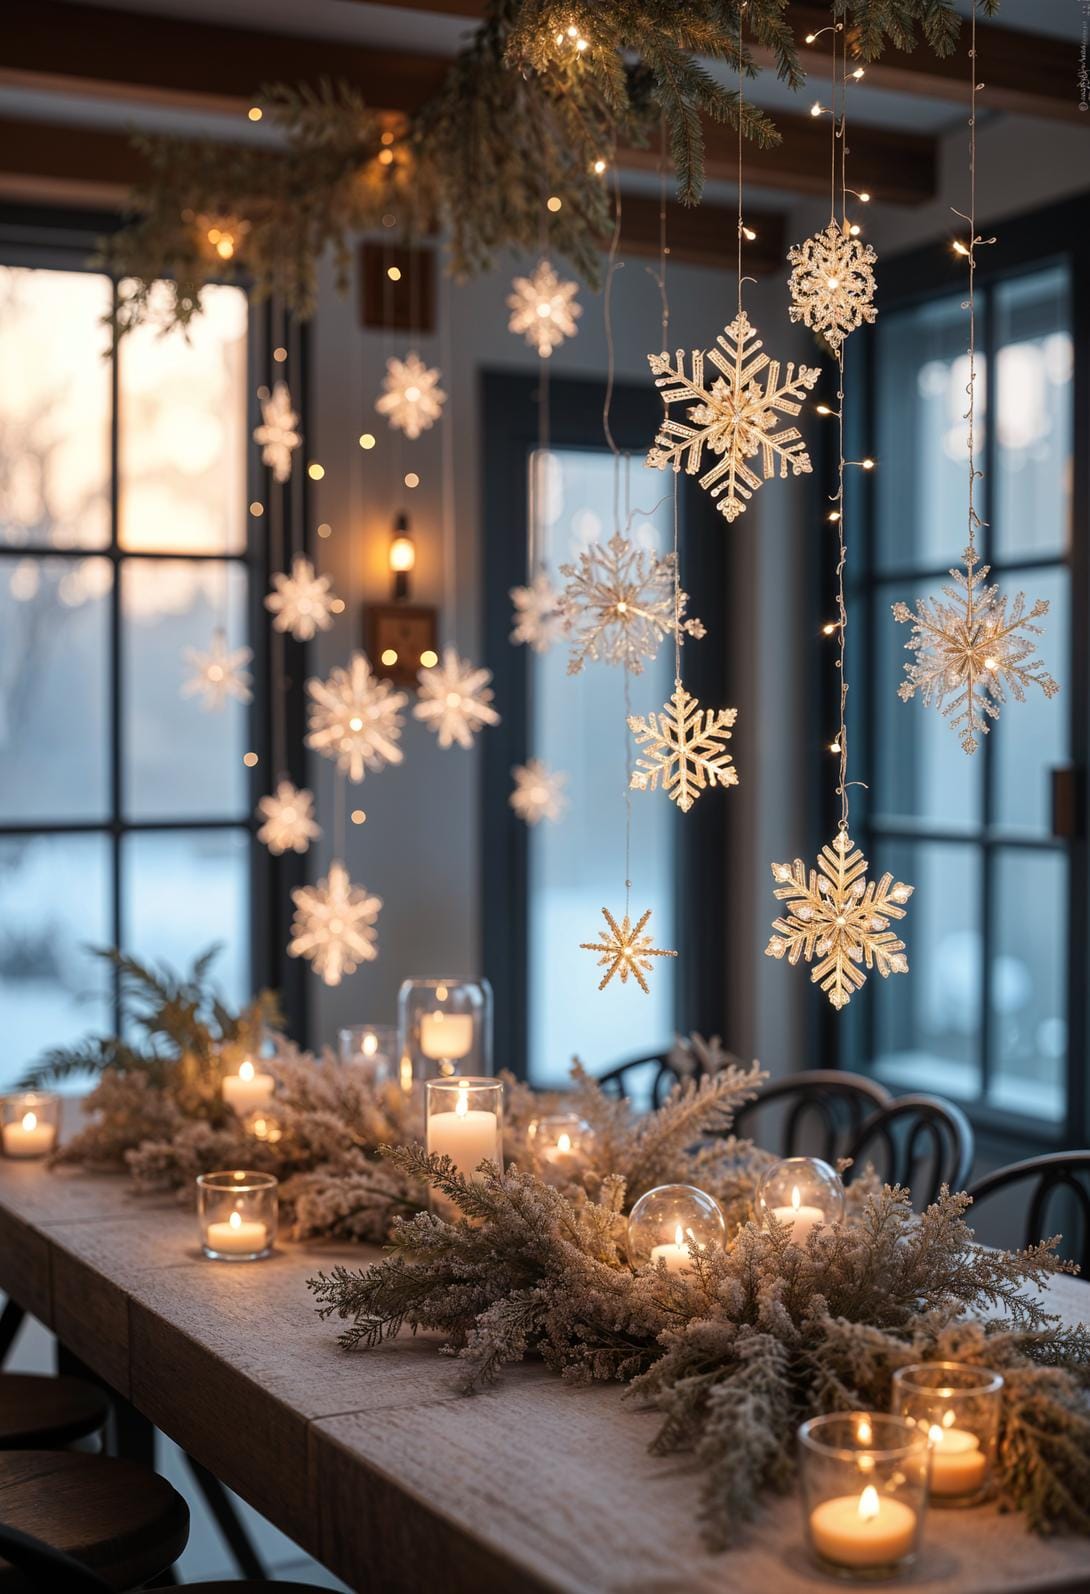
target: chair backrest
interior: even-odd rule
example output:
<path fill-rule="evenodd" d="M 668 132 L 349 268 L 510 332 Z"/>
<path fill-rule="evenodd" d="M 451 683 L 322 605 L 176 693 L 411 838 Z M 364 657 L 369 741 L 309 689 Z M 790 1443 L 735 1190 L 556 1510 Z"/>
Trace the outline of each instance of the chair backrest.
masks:
<path fill-rule="evenodd" d="M 1020 1192 L 1016 1203 L 1018 1214 L 1025 1210 L 1025 1221 L 1021 1239 L 1013 1239 L 1013 1244 L 1029 1245 L 1037 1243 L 1056 1231 L 1054 1218 L 1050 1224 L 1049 1211 L 1054 1196 L 1067 1197 L 1070 1213 L 1081 1230 L 1081 1241 L 1077 1239 L 1068 1224 L 1061 1253 L 1079 1262 L 1084 1274 L 1090 1267 L 1090 1149 L 1056 1152 L 1017 1162 L 989 1173 L 976 1182 L 969 1191 L 975 1206 L 1000 1192 L 1019 1186 L 1030 1187 Z M 1011 1224 L 1017 1236 L 1018 1222 L 1016 1217 Z"/>
<path fill-rule="evenodd" d="M 112 1585 L 67 1554 L 22 1531 L 0 1523 L 0 1558 L 26 1576 L 28 1588 L 63 1590 L 68 1594 L 110 1594 Z"/>
<path fill-rule="evenodd" d="M 832 1164 L 845 1153 L 869 1114 L 890 1104 L 893 1098 L 885 1088 L 869 1078 L 844 1071 L 813 1069 L 771 1080 L 759 1089 L 754 1099 L 743 1106 L 735 1116 L 733 1132 L 755 1140 L 762 1147 L 784 1157 L 813 1154 Z M 763 1134 L 758 1128 L 758 1119 L 766 1126 Z"/>
<path fill-rule="evenodd" d="M 598 1083 L 606 1092 L 634 1102 L 640 1108 L 659 1108 L 678 1083 L 680 1077 L 670 1062 L 668 1053 L 663 1052 L 644 1055 L 626 1060 L 598 1076 Z"/>
<path fill-rule="evenodd" d="M 932 1095 L 912 1094 L 895 1099 L 891 1104 L 878 1110 L 865 1121 L 846 1152 L 854 1161 L 846 1176 L 849 1181 L 870 1161 L 884 1181 L 911 1189 L 915 1205 L 922 1206 L 935 1200 L 943 1183 L 955 1191 L 964 1189 L 969 1179 L 974 1153 L 974 1136 L 968 1119 L 958 1106 Z"/>

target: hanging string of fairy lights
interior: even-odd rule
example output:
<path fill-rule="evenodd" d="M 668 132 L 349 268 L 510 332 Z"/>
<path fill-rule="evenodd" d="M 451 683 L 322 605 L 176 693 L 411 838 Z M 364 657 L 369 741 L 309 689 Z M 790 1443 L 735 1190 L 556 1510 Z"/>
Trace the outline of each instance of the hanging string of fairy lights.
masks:
<path fill-rule="evenodd" d="M 873 319 L 873 250 L 866 260 L 854 252 L 857 236 L 848 224 L 846 175 L 848 78 L 846 40 L 842 40 L 837 71 L 837 43 L 844 31 L 841 23 L 808 38 L 810 43 L 827 30 L 833 37 L 833 75 L 830 164 L 831 212 L 829 226 L 815 238 L 837 254 L 826 266 L 827 279 L 817 292 L 810 283 L 811 265 L 820 252 L 805 253 L 807 245 L 791 252 L 797 266 L 792 278 L 793 316 L 820 330 L 835 351 L 838 405 L 834 413 L 837 426 L 837 477 L 826 522 L 836 528 L 836 622 L 839 725 L 831 750 L 837 755 L 837 794 L 840 812 L 836 834 L 819 855 L 816 869 L 808 869 L 801 859 L 771 865 L 775 897 L 786 905 L 765 950 L 768 957 L 811 964 L 811 980 L 825 993 L 834 1009 L 843 1010 L 873 968 L 883 976 L 909 972 L 903 942 L 889 924 L 902 918 L 914 888 L 885 873 L 878 882 L 866 880 L 867 862 L 850 837 L 850 787 L 862 783 L 849 780 L 846 566 L 848 561 L 846 467 L 873 468 L 872 460 L 848 461 L 845 456 L 845 339 L 856 326 Z M 858 81 L 862 68 L 851 74 Z"/>
<path fill-rule="evenodd" d="M 975 419 L 976 376 L 975 311 L 976 250 L 997 240 L 978 236 L 976 222 L 976 140 L 978 80 L 975 3 L 970 17 L 969 212 L 953 211 L 968 227 L 968 242 L 957 240 L 952 247 L 968 264 L 968 379 L 967 383 L 968 537 L 963 556 L 964 570 L 950 569 L 954 586 L 944 586 L 941 597 L 916 600 L 915 610 L 899 600 L 891 608 L 895 620 L 913 627 L 905 648 L 915 656 L 904 665 L 905 677 L 897 692 L 904 703 L 919 694 L 924 707 L 937 707 L 958 735 L 964 752 L 973 755 L 1009 696 L 1024 703 L 1028 686 L 1038 686 L 1049 700 L 1061 690 L 1035 651 L 1042 629 L 1035 622 L 1048 612 L 1049 602 L 1038 598 L 1028 611 L 1022 591 L 1010 603 L 997 586 L 988 586 L 989 567 L 980 563 L 976 536 L 987 528 L 976 507 L 976 485 L 983 477 L 976 464 Z"/>

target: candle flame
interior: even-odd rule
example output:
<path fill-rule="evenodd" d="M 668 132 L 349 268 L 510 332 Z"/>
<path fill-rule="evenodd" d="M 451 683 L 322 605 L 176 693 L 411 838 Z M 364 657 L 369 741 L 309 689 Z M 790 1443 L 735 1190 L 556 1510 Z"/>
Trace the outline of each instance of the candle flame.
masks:
<path fill-rule="evenodd" d="M 242 1220 L 241 1215 L 238 1210 L 233 1210 L 229 1217 L 229 1225 L 231 1229 L 238 1230 L 241 1226 Z"/>
<path fill-rule="evenodd" d="M 675 1244 L 678 1248 L 682 1248 L 686 1244 L 682 1227 L 679 1222 L 675 1228 Z"/>
<path fill-rule="evenodd" d="M 954 1410 L 950 1409 L 944 1413 L 942 1420 L 942 1428 L 948 1429 L 953 1427 L 955 1420 L 955 1414 Z"/>
<path fill-rule="evenodd" d="M 253 1133 L 256 1138 L 260 1139 L 264 1139 L 268 1138 L 268 1127 L 266 1119 L 262 1117 L 258 1117 L 253 1122 Z"/>
<path fill-rule="evenodd" d="M 373 1056 L 377 1050 L 377 1036 L 373 1033 L 367 1033 L 363 1039 L 362 1048 L 364 1056 Z"/>
<path fill-rule="evenodd" d="M 859 1498 L 858 1509 L 859 1518 L 863 1521 L 869 1521 L 878 1516 L 880 1509 L 879 1495 L 874 1485 L 867 1485 L 863 1490 Z"/>
<path fill-rule="evenodd" d="M 792 1189 L 791 1204 L 796 1214 L 799 1210 L 801 1205 L 801 1198 L 800 1191 L 798 1186 L 794 1186 Z"/>
<path fill-rule="evenodd" d="M 37 1127 L 38 1121 L 36 1113 L 30 1111 L 25 1114 L 22 1119 L 22 1130 L 29 1131 L 33 1130 Z"/>
<path fill-rule="evenodd" d="M 239 1068 L 239 1079 L 246 1081 L 252 1081 L 255 1076 L 255 1071 L 254 1064 L 248 1059 L 243 1061 Z"/>
<path fill-rule="evenodd" d="M 856 1429 L 856 1436 L 857 1442 L 863 1445 L 869 1445 L 872 1441 L 873 1433 L 871 1424 L 868 1417 L 864 1416 L 859 1419 Z"/>
<path fill-rule="evenodd" d="M 413 1066 L 411 1057 L 406 1053 L 400 1060 L 400 1082 L 403 1092 L 407 1094 L 411 1093 L 413 1084 Z"/>
<path fill-rule="evenodd" d="M 439 984 L 436 989 L 436 999 L 441 1002 L 446 1000 L 448 996 L 448 988 L 443 984 Z"/>
<path fill-rule="evenodd" d="M 931 1444 L 936 1446 L 941 1445 L 944 1437 L 944 1432 L 942 1427 L 937 1424 L 933 1424 L 929 1427 L 928 1434 L 929 1440 Z"/>
<path fill-rule="evenodd" d="M 557 1144 L 557 1150 L 561 1153 L 566 1154 L 571 1152 L 572 1148 L 571 1136 L 567 1133 L 563 1132 L 558 1135 Z"/>
<path fill-rule="evenodd" d="M 459 1085 L 455 1111 L 457 1116 L 464 1117 L 468 1114 L 468 1085 L 463 1081 Z"/>

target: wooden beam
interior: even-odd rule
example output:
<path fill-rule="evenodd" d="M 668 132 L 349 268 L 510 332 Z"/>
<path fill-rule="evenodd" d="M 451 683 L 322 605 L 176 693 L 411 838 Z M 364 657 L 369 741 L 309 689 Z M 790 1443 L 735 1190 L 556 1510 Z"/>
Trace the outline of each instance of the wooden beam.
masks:
<path fill-rule="evenodd" d="M 670 261 L 727 269 L 737 261 L 737 212 L 708 204 L 692 207 L 667 203 L 666 234 Z M 660 209 L 658 199 L 644 195 L 622 194 L 621 252 L 630 255 L 657 257 L 660 246 Z M 763 274 L 776 271 L 784 266 L 786 252 L 784 218 L 774 213 L 747 214 L 746 223 L 757 235 L 755 240 L 744 243 L 744 265 Z"/>
<path fill-rule="evenodd" d="M 443 58 L 185 21 L 144 13 L 135 26 L 132 13 L 53 0 L 7 0 L 0 84 L 169 105 L 242 112 L 252 103 L 263 83 L 342 80 L 358 88 L 368 102 L 383 110 L 413 112 L 436 91 L 448 66 Z M 936 160 L 934 140 L 856 125 L 853 129 L 853 172 L 858 182 L 889 202 L 914 204 L 934 197 Z M 771 151 L 747 150 L 746 171 L 753 182 L 797 192 L 824 193 L 828 171 L 828 129 L 812 117 L 777 114 L 784 142 Z M 736 173 L 736 149 L 730 129 L 707 124 L 708 176 L 732 180 Z M 655 170 L 658 154 L 626 149 L 619 155 L 623 167 Z"/>

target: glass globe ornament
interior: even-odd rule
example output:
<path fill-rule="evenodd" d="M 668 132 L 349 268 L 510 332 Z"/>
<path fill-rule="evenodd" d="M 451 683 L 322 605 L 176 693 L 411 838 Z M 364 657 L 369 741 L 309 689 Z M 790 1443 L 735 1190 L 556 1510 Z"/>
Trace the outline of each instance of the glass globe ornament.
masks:
<path fill-rule="evenodd" d="M 790 1238 L 795 1244 L 803 1245 L 812 1231 L 820 1227 L 839 1222 L 843 1217 L 845 1201 L 844 1187 L 838 1173 L 827 1163 L 817 1158 L 794 1157 L 773 1163 L 758 1180 L 756 1195 L 757 1217 L 771 1226 L 772 1221 L 790 1229 Z"/>
<path fill-rule="evenodd" d="M 693 1250 L 702 1251 L 713 1245 L 725 1245 L 726 1222 L 718 1202 L 709 1194 L 694 1186 L 673 1184 L 656 1187 L 642 1196 L 634 1205 L 628 1220 L 627 1243 L 629 1262 L 636 1268 L 662 1261 L 669 1273 L 678 1274 L 693 1271 Z"/>

